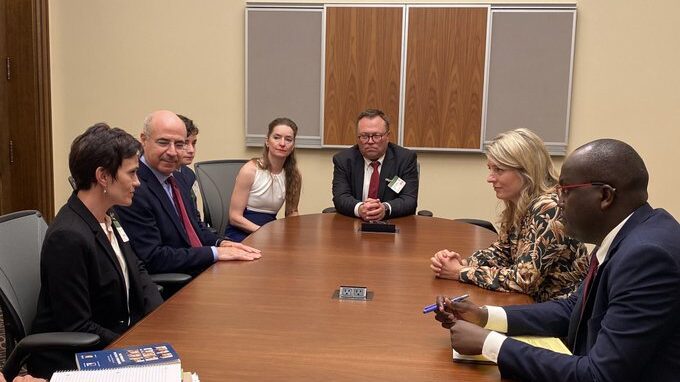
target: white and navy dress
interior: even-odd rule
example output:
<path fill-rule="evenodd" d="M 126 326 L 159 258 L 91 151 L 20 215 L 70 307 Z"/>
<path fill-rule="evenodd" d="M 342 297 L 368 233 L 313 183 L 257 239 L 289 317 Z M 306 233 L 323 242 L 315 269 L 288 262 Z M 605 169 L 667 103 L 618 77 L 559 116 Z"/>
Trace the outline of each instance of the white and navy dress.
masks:
<path fill-rule="evenodd" d="M 243 214 L 244 217 L 255 224 L 261 226 L 271 221 L 276 220 L 276 216 L 285 201 L 285 171 L 278 174 L 273 174 L 268 170 L 261 169 L 258 167 L 256 171 L 255 178 L 250 190 L 246 208 Z M 249 233 L 229 224 L 225 230 L 225 234 L 231 241 L 240 242 L 247 237 Z"/>

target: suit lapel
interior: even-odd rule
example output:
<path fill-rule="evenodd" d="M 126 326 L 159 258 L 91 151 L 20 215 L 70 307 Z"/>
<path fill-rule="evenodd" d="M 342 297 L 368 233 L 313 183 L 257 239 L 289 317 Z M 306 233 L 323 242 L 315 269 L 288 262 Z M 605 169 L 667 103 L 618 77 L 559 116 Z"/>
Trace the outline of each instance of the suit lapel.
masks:
<path fill-rule="evenodd" d="M 158 200 L 164 211 L 172 222 L 178 233 L 188 245 L 190 243 L 187 234 L 173 205 L 163 187 L 150 168 L 140 161 L 140 167 L 138 171 L 139 177 L 143 179 L 151 192 Z"/>
<path fill-rule="evenodd" d="M 143 306 L 143 301 L 140 300 L 142 294 L 137 293 L 138 281 L 137 277 L 138 273 L 132 270 L 137 268 L 138 259 L 131 247 L 129 241 L 125 242 L 121 236 L 117 228 L 114 225 L 114 233 L 119 244 L 125 262 L 128 270 L 129 290 L 128 298 L 130 310 L 130 316 L 132 316 L 133 308 L 135 306 Z M 118 220 L 115 214 L 111 213 L 112 219 Z"/>
<path fill-rule="evenodd" d="M 580 295 L 573 309 L 571 316 L 568 334 L 568 343 L 573 345 L 571 351 L 575 353 L 578 348 L 578 341 L 583 341 L 588 337 L 586 332 L 587 326 L 583 321 L 587 322 L 592 316 L 594 305 L 594 300 L 598 290 L 601 277 L 623 239 L 636 227 L 650 216 L 653 212 L 652 208 L 647 202 L 635 211 L 617 234 L 609 248 L 602 263 L 598 266 L 598 270 L 589 288 L 589 292 L 585 299 Z M 584 313 L 580 315 L 581 307 L 585 304 Z M 583 284 L 578 291 L 579 295 L 583 290 Z M 593 255 L 596 255 L 594 250 Z"/>
<path fill-rule="evenodd" d="M 395 175 L 396 171 L 396 162 L 395 157 L 392 146 L 391 147 L 388 143 L 388 147 L 383 162 L 380 173 L 380 179 L 378 196 L 382 202 L 385 198 L 385 194 L 387 187 L 387 181 L 384 179 L 391 179 Z"/>
<path fill-rule="evenodd" d="M 355 174 L 353 178 L 353 186 L 354 196 L 358 201 L 363 201 L 363 188 L 365 172 L 365 163 L 364 159 L 357 146 L 356 145 L 353 147 L 354 151 L 354 160 L 352 160 L 352 173 Z"/>
<path fill-rule="evenodd" d="M 75 191 L 66 204 L 85 222 L 95 235 L 95 239 L 99 247 L 106 255 L 106 257 L 116 271 L 120 281 L 120 283 L 125 289 L 125 283 L 120 265 L 106 234 L 97 220 L 82 202 L 77 198 Z"/>

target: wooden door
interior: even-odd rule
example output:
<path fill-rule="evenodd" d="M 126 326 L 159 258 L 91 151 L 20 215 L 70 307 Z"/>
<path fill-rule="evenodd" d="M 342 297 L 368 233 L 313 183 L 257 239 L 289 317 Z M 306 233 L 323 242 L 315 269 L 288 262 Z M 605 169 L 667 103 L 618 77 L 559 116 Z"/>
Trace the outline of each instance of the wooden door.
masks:
<path fill-rule="evenodd" d="M 0 134 L 0 212 L 4 214 L 9 212 L 26 209 L 38 209 L 49 221 L 54 214 L 53 190 L 50 98 L 49 77 L 49 57 L 47 0 L 0 0 L 0 49 L 2 81 L 0 116 L 2 127 Z"/>

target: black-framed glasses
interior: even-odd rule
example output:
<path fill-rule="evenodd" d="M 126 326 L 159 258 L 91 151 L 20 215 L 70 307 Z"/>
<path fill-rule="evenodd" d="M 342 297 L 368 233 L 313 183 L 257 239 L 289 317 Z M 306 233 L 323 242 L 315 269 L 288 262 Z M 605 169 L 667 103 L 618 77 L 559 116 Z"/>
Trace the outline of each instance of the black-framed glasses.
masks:
<path fill-rule="evenodd" d="M 574 184 L 566 185 L 556 185 L 556 191 L 559 197 L 563 197 L 568 195 L 569 191 L 574 189 L 588 187 L 604 187 L 609 189 L 615 192 L 616 188 L 606 183 L 602 182 L 589 182 L 587 183 Z"/>
<path fill-rule="evenodd" d="M 358 139 L 363 143 L 367 143 L 372 140 L 374 142 L 380 142 L 383 138 L 384 137 L 389 134 L 389 130 L 384 133 L 366 134 L 362 134 L 357 136 Z"/>

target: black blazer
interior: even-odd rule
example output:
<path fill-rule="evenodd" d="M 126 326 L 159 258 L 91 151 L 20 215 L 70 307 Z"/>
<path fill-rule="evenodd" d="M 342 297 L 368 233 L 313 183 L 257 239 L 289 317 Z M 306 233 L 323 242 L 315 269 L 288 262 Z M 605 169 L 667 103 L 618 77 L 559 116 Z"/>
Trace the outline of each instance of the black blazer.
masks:
<path fill-rule="evenodd" d="M 130 285 L 129 296 L 129 316 L 126 298 L 125 283 L 120 265 L 107 237 L 96 219 L 74 193 L 61 209 L 47 230 L 41 253 L 41 288 L 38 301 L 37 312 L 32 329 L 32 333 L 71 331 L 94 333 L 102 338 L 98 346 L 102 348 L 110 343 L 126 330 L 162 303 L 162 299 L 155 284 L 151 281 L 143 265 L 135 255 L 129 243 L 124 240 L 114 227 L 114 231 L 126 263 Z M 28 369 L 31 374 L 48 378 L 56 369 L 70 369 L 75 367 L 74 352 L 50 352 L 37 354 L 29 360 Z"/>
<path fill-rule="evenodd" d="M 566 300 L 557 300 L 540 304 L 505 307 L 508 318 L 508 334 L 513 335 L 528 334 L 564 337 L 575 356 L 566 356 L 535 348 L 512 339 L 507 339 L 502 346 L 498 358 L 498 365 L 503 377 L 531 381 L 676 381 L 680 375 L 680 294 L 677 287 L 680 280 L 680 225 L 670 214 L 660 209 L 654 210 L 647 203 L 636 210 L 616 236 L 593 281 L 587 301 L 583 301 L 580 290 Z M 580 312 L 584 303 L 585 309 L 582 318 Z"/>
<path fill-rule="evenodd" d="M 208 230 L 204 225 L 200 224 L 197 218 L 198 213 L 189 195 L 189 188 L 183 176 L 179 173 L 174 174 L 184 202 L 191 223 L 204 246 L 197 248 L 192 248 L 186 232 L 180 218 L 168 196 L 160 183 L 148 166 L 141 162 L 138 174 L 141 184 L 136 190 L 133 199 L 132 205 L 128 207 L 114 207 L 137 255 L 145 264 L 150 273 L 180 272 L 181 273 L 198 274 L 214 262 L 214 258 L 210 246 L 215 246 L 222 238 Z"/>
<path fill-rule="evenodd" d="M 378 197 L 382 202 L 389 202 L 391 209 L 391 214 L 385 218 L 392 218 L 415 214 L 417 205 L 419 181 L 417 165 L 417 157 L 416 153 L 395 144 L 389 143 L 381 169 Z M 354 209 L 356 204 L 362 201 L 362 196 L 364 177 L 364 159 L 357 146 L 355 145 L 338 153 L 333 157 L 334 169 L 332 188 L 334 205 L 337 211 L 348 216 L 354 216 Z M 391 179 L 396 175 L 403 179 L 406 183 L 400 193 L 398 194 L 388 187 L 386 179 Z"/>

